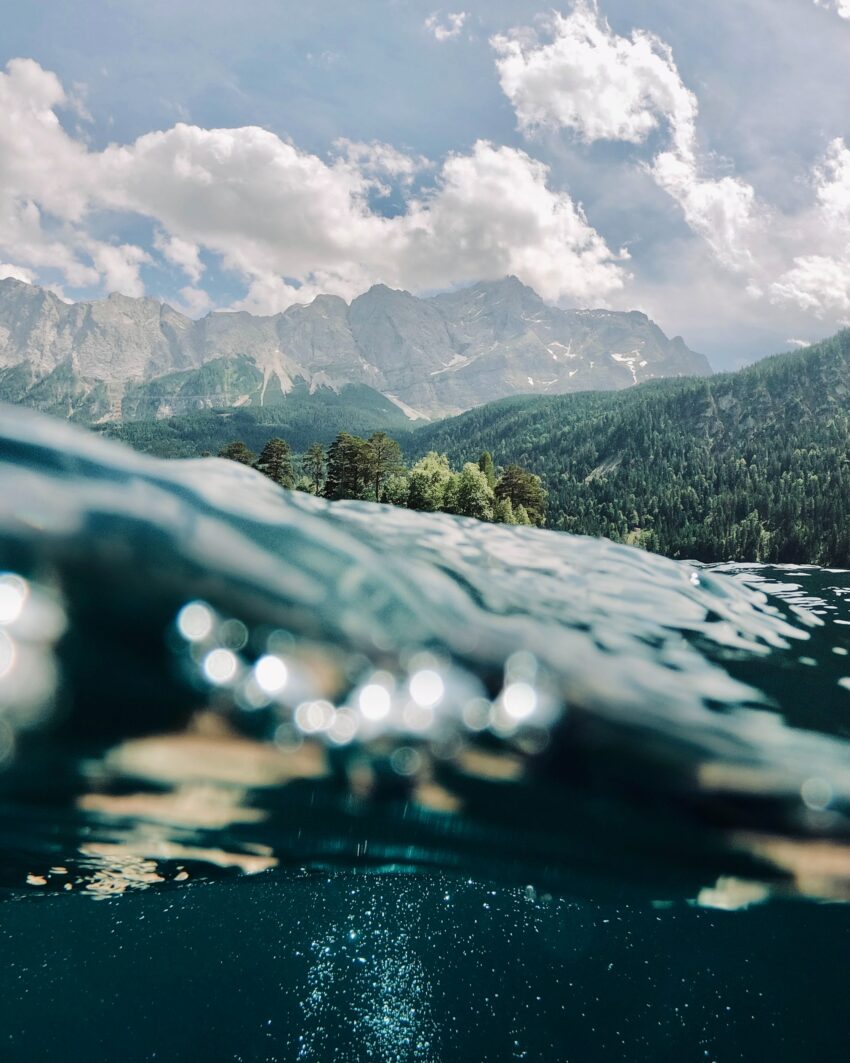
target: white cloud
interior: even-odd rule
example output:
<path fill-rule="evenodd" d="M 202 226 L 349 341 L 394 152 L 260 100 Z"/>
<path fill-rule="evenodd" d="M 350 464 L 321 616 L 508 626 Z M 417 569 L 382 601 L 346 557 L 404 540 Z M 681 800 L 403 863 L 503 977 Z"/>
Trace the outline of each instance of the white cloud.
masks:
<path fill-rule="evenodd" d="M 213 309 L 213 303 L 209 296 L 204 290 L 187 285 L 180 290 L 181 301 L 177 308 L 192 317 L 199 317 Z"/>
<path fill-rule="evenodd" d="M 154 246 L 163 256 L 166 260 L 177 266 L 195 283 L 199 281 L 204 271 L 204 267 L 200 259 L 199 249 L 196 245 L 178 237 L 169 236 L 161 231 L 155 233 Z"/>
<path fill-rule="evenodd" d="M 844 19 L 850 20 L 850 0 L 814 0 L 815 5 L 833 11 Z"/>
<path fill-rule="evenodd" d="M 13 264 L 0 262 L 0 280 L 5 279 L 14 279 L 28 283 L 34 283 L 35 277 L 33 271 L 17 266 Z"/>
<path fill-rule="evenodd" d="M 585 141 L 610 140 L 642 144 L 656 131 L 665 130 L 670 146 L 658 155 L 649 170 L 658 184 L 677 201 L 689 226 L 705 238 L 723 264 L 735 269 L 749 263 L 747 244 L 750 229 L 757 223 L 754 189 L 740 179 L 726 176 L 718 180 L 702 176 L 697 158 L 696 140 L 697 98 L 683 83 L 669 46 L 652 34 L 636 29 L 629 38 L 615 35 L 593 0 L 577 0 L 569 16 L 555 13 L 543 23 L 546 39 L 529 30 L 515 30 L 491 39 L 502 88 L 515 109 L 520 129 L 530 134 L 542 128 L 569 129 Z"/>
<path fill-rule="evenodd" d="M 502 88 L 515 109 L 521 130 L 532 132 L 540 127 L 569 128 L 587 142 L 603 139 L 641 142 L 665 120 L 677 135 L 687 139 L 697 112 L 696 98 L 683 85 L 668 47 L 655 36 L 637 30 L 630 39 L 616 36 L 590 0 L 578 0 L 569 16 L 554 13 L 542 24 L 549 39 L 543 41 L 530 30 L 517 30 L 492 38 Z"/>
<path fill-rule="evenodd" d="M 769 296 L 773 303 L 792 303 L 820 317 L 835 316 L 843 323 L 850 323 L 850 150 L 840 137 L 832 141 L 821 162 L 814 171 L 815 206 L 796 220 L 796 241 L 807 249 L 794 256 L 792 267 L 784 271 L 769 286 Z"/>
<path fill-rule="evenodd" d="M 54 111 L 66 99 L 57 77 L 28 60 L 14 62 L 0 81 L 0 253 L 31 273 L 46 268 L 59 270 L 70 287 L 97 285 L 135 296 L 144 292 L 140 267 L 156 262 L 153 252 L 180 268 L 191 283 L 182 292 L 183 305 L 199 314 L 210 306 L 199 286 L 204 272 L 201 251 L 219 256 L 223 266 L 243 276 L 248 290 L 239 307 L 269 313 L 324 291 L 351 298 L 378 281 L 419 290 L 514 273 L 550 298 L 600 302 L 621 288 L 626 277 L 621 254 L 612 252 L 565 190 L 553 189 L 548 168 L 521 151 L 480 141 L 466 154 L 450 155 L 439 167 L 384 144 L 340 141 L 327 161 L 261 128 L 205 129 L 183 123 L 98 152 L 90 151 L 62 128 Z M 157 231 L 150 251 L 130 243 L 106 243 L 91 236 L 91 221 L 102 210 L 134 214 L 153 220 Z M 389 182 L 398 190 L 402 210 L 388 218 L 372 208 L 369 197 L 387 191 Z M 429 185 L 413 193 L 413 179 L 428 173 Z"/>
<path fill-rule="evenodd" d="M 441 42 L 458 37 L 462 31 L 468 16 L 467 12 L 462 11 L 448 14 L 442 22 L 438 13 L 433 13 L 424 21 L 425 28 L 431 32 L 437 41 Z"/>
<path fill-rule="evenodd" d="M 815 203 L 795 214 L 784 215 L 757 198 L 753 185 L 739 176 L 710 177 L 706 160 L 699 155 L 697 131 L 698 101 L 682 80 L 669 46 L 653 35 L 636 29 L 629 38 L 615 34 L 592 0 L 577 0 L 569 15 L 553 14 L 542 22 L 542 33 L 520 28 L 492 39 L 501 86 L 514 108 L 520 130 L 531 137 L 543 130 L 568 130 L 584 143 L 608 140 L 648 146 L 654 155 L 643 168 L 678 205 L 690 229 L 702 238 L 719 266 L 741 277 L 746 298 L 790 305 L 822 317 L 835 316 L 844 321 L 850 308 L 850 154 L 841 139 L 833 142 L 813 176 Z M 837 7 L 844 8 L 850 0 L 838 0 Z"/>

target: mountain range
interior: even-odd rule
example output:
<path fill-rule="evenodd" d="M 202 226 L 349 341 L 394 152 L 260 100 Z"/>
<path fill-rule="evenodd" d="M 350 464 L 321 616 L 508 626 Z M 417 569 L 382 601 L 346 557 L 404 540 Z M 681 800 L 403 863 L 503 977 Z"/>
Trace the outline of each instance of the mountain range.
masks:
<path fill-rule="evenodd" d="M 448 416 L 505 396 L 622 389 L 654 377 L 705 375 L 712 371 L 705 357 L 690 350 L 679 336 L 670 340 L 644 313 L 550 307 L 514 276 L 423 299 L 379 284 L 349 303 L 328 294 L 269 317 L 240 312 L 214 312 L 197 321 L 156 300 L 114 294 L 103 300 L 67 304 L 48 290 L 12 279 L 0 280 L 0 398 L 89 423 L 159 419 L 210 409 L 280 405 L 294 391 L 319 396 L 358 386 L 359 403 L 370 388 L 378 407 L 388 399 L 411 419 Z"/>

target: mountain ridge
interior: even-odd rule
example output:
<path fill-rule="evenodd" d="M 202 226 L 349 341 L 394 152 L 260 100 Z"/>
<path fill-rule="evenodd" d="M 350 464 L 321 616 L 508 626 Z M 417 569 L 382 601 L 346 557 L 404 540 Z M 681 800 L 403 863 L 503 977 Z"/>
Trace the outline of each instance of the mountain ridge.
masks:
<path fill-rule="evenodd" d="M 0 397 L 89 423 L 168 416 L 225 406 L 280 403 L 299 380 L 312 389 L 363 385 L 383 394 L 411 417 L 431 418 L 455 414 L 489 401 L 516 394 L 558 394 L 587 389 L 617 390 L 654 377 L 711 373 L 707 360 L 689 349 L 680 336 L 670 339 L 643 312 L 557 308 L 548 304 L 514 276 L 423 298 L 378 284 L 348 303 L 334 295 L 323 295 L 275 315 L 261 316 L 242 311 L 214 311 L 195 321 L 159 300 L 113 294 L 105 299 L 67 304 L 49 291 L 10 278 L 0 281 Z"/>

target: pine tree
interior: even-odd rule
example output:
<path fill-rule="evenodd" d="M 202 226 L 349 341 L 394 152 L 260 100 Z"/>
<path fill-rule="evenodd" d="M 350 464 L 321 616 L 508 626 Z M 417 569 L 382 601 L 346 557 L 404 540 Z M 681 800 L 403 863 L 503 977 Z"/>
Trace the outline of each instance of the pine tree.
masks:
<path fill-rule="evenodd" d="M 302 458 L 302 469 L 312 486 L 312 494 L 320 495 L 324 484 L 325 468 L 325 453 L 321 443 L 315 442 L 308 449 Z"/>
<path fill-rule="evenodd" d="M 480 456 L 478 464 L 479 468 L 486 476 L 488 484 L 491 489 L 495 488 L 496 478 L 495 467 L 491 453 L 485 450 Z"/>
<path fill-rule="evenodd" d="M 290 489 L 294 486 L 295 478 L 292 460 L 291 448 L 285 440 L 276 437 L 269 440 L 263 448 L 254 466 L 259 471 L 281 486 Z"/>
<path fill-rule="evenodd" d="M 366 459 L 374 488 L 374 495 L 375 501 L 382 501 L 381 487 L 387 478 L 400 472 L 404 467 L 398 442 L 388 436 L 385 432 L 380 431 L 372 434 L 367 441 Z"/>
<path fill-rule="evenodd" d="M 545 522 L 547 499 L 546 493 L 539 477 L 515 464 L 511 464 L 505 470 L 495 486 L 495 495 L 499 498 L 510 498 L 515 513 L 521 505 L 532 523 L 542 526 Z"/>
<path fill-rule="evenodd" d="M 253 465 L 255 458 L 254 453 L 241 441 L 234 441 L 225 445 L 219 452 L 218 456 L 230 460 L 249 466 Z"/>
<path fill-rule="evenodd" d="M 341 431 L 328 449 L 327 462 L 327 471 L 324 494 L 328 499 L 356 499 L 364 497 L 365 490 L 371 485 L 371 470 L 368 443 L 363 439 Z"/>
<path fill-rule="evenodd" d="M 510 498 L 507 497 L 503 498 L 496 498 L 494 506 L 494 522 L 512 525 L 517 523 Z"/>

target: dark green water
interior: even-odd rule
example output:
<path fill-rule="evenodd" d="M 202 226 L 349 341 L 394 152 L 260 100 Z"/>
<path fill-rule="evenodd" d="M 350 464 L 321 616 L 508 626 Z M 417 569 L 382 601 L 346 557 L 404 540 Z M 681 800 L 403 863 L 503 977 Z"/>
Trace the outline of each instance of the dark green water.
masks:
<path fill-rule="evenodd" d="M 850 573 L 812 569 L 684 565 L 604 542 L 354 503 L 331 506 L 289 493 L 230 463 L 156 463 L 30 413 L 5 409 L 0 418 L 0 1060 L 446 1061 L 843 1063 L 850 1055 L 850 708 L 847 682 Z"/>
<path fill-rule="evenodd" d="M 4 909 L 0 937 L 4 959 L 0 981 L 4 1010 L 2 1058 L 70 1062 L 96 1060 L 395 1060 L 676 1061 L 844 1061 L 850 1048 L 847 1014 L 847 918 L 837 907 L 778 903 L 741 912 L 715 912 L 683 906 L 661 911 L 642 905 L 528 899 L 524 892 L 440 875 L 359 877 L 342 873 L 328 877 L 273 876 L 201 885 L 160 894 L 148 891 L 89 905 L 67 895 Z"/>

